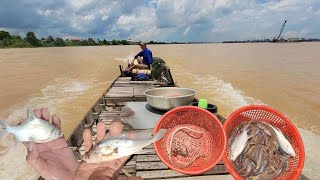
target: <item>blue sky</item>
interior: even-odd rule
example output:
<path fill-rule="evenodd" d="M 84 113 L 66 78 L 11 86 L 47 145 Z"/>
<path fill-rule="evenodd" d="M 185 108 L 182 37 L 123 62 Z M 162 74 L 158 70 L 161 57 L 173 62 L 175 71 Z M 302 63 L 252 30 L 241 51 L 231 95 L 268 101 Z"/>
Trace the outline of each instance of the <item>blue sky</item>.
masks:
<path fill-rule="evenodd" d="M 26 32 L 31 31 L 35 32 L 38 37 L 46 37 L 50 35 L 63 38 L 74 37 L 86 38 L 90 37 L 104 39 L 130 39 L 138 41 L 148 41 L 152 40 L 161 41 L 214 41 L 255 39 L 267 38 L 272 39 L 279 31 L 285 19 L 289 20 L 282 36 L 286 38 L 297 37 L 303 37 L 320 38 L 320 0 L 314 0 L 56 0 L 0 0 L 0 29 L 24 36 Z"/>

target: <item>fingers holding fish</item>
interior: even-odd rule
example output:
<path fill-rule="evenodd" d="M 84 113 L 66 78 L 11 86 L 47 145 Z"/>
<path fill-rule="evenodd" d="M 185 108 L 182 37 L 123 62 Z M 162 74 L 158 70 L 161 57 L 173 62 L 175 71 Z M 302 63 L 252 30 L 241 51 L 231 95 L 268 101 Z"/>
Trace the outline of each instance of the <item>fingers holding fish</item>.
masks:
<path fill-rule="evenodd" d="M 92 147 L 93 146 L 92 137 L 91 131 L 88 129 L 84 129 L 83 133 L 83 137 L 85 146 L 85 152 L 89 152 L 89 151 Z"/>
<path fill-rule="evenodd" d="M 97 136 L 95 141 L 97 142 L 95 143 L 99 143 L 100 142 L 105 138 L 106 134 L 106 129 L 105 124 L 101 121 L 97 123 L 96 132 L 97 130 Z"/>
<path fill-rule="evenodd" d="M 52 116 L 52 124 L 59 129 L 61 129 L 61 122 L 60 117 L 55 114 L 55 115 Z"/>
<path fill-rule="evenodd" d="M 50 114 L 48 108 L 42 108 L 41 111 L 41 119 L 48 121 L 50 123 L 52 123 L 52 119 L 50 118 Z"/>
<path fill-rule="evenodd" d="M 34 109 L 33 111 L 35 115 L 37 118 L 41 118 L 42 114 L 41 109 Z"/>
<path fill-rule="evenodd" d="M 124 125 L 121 121 L 120 119 L 114 119 L 110 124 L 109 132 L 111 137 L 119 137 L 122 133 L 124 129 Z"/>

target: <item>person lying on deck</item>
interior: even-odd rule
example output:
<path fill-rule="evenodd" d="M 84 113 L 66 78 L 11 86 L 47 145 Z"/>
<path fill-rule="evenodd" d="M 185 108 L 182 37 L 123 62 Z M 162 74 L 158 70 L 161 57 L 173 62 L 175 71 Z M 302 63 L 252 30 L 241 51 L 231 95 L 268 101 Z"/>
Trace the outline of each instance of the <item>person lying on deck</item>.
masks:
<path fill-rule="evenodd" d="M 129 71 L 136 68 L 139 69 L 150 69 L 150 67 L 153 62 L 153 58 L 151 50 L 147 48 L 147 47 L 146 43 L 142 42 L 140 42 L 139 45 L 142 50 L 142 51 L 137 54 L 131 62 L 129 67 L 125 70 Z M 138 62 L 138 64 L 134 64 L 134 62 L 137 58 Z M 137 57 L 143 57 L 142 62 L 140 58 Z"/>

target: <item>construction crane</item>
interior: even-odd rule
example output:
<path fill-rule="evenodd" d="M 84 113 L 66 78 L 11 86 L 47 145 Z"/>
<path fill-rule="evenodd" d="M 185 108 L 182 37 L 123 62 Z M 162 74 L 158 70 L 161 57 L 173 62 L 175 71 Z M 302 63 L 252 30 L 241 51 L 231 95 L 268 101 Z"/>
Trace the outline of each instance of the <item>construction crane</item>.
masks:
<path fill-rule="evenodd" d="M 278 36 L 276 39 L 276 36 L 274 37 L 273 42 L 275 42 L 279 41 L 282 33 L 287 22 L 287 20 L 285 20 L 285 21 Z"/>

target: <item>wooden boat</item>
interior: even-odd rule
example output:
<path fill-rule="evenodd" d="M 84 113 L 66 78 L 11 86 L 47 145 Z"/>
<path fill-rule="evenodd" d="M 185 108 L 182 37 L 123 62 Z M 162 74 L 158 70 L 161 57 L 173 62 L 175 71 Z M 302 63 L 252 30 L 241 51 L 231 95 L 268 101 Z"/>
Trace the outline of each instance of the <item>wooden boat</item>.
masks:
<path fill-rule="evenodd" d="M 76 157 L 79 161 L 84 153 L 84 146 L 82 133 L 85 128 L 89 128 L 93 133 L 93 138 L 95 138 L 96 126 L 97 122 L 101 121 L 105 123 L 107 130 L 112 120 L 116 118 L 124 118 L 127 114 L 124 109 L 126 103 L 133 103 L 137 102 L 146 103 L 146 98 L 143 92 L 148 89 L 164 86 L 175 86 L 174 82 L 169 69 L 166 70 L 164 76 L 170 80 L 166 83 L 162 83 L 158 81 L 132 81 L 130 76 L 125 78 L 121 67 L 120 68 L 121 74 L 111 85 L 96 102 L 77 126 L 67 141 L 67 142 Z M 154 149 L 153 145 L 146 147 L 149 150 L 147 154 L 132 155 L 128 162 L 125 165 L 124 169 L 133 176 L 138 176 L 147 179 L 160 179 L 181 178 L 190 177 L 187 175 L 181 174 L 170 169 L 160 161 Z M 206 179 L 210 177 L 215 179 L 219 177 L 225 179 L 227 174 L 229 174 L 221 160 L 214 168 L 203 174 L 199 175 Z M 222 122 L 226 119 L 218 115 L 219 120 Z M 125 126 L 125 130 L 129 128 L 129 126 Z M 122 173 L 120 176 L 124 176 Z"/>

